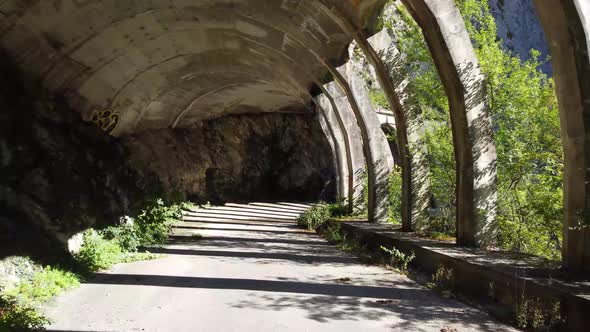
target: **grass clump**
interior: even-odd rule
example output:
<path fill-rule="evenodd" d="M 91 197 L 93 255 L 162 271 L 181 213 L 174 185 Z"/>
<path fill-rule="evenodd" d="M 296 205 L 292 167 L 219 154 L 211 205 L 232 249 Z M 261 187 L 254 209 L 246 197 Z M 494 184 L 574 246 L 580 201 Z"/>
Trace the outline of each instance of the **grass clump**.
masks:
<path fill-rule="evenodd" d="M 65 290 L 77 287 L 79 286 L 79 277 L 75 274 L 71 272 L 62 270 L 58 268 L 48 266 L 36 273 L 30 281 L 26 280 L 20 283 L 15 287 L 6 291 L 6 295 L 17 299 L 21 302 L 35 303 L 44 302 Z"/>
<path fill-rule="evenodd" d="M 432 282 L 428 283 L 428 287 L 437 291 L 440 292 L 443 297 L 449 298 L 454 296 L 455 284 L 455 274 L 453 268 L 448 268 L 443 265 L 440 265 L 432 276 Z"/>
<path fill-rule="evenodd" d="M 120 263 L 127 263 L 158 258 L 160 255 L 137 251 L 142 246 L 164 243 L 168 238 L 173 223 L 182 218 L 182 209 L 189 209 L 193 207 L 192 203 L 184 203 L 168 206 L 164 204 L 163 200 L 159 199 L 148 204 L 134 219 L 127 217 L 125 222 L 118 226 L 112 226 L 99 231 L 92 229 L 87 230 L 84 234 L 81 248 L 74 256 L 78 265 L 75 269 L 83 274 L 78 274 L 55 267 L 46 266 L 27 278 L 22 278 L 19 283 L 7 289 L 0 290 L 0 331 L 24 331 L 41 330 L 50 322 L 40 311 L 41 305 L 55 296 L 68 289 L 77 287 L 84 276 L 97 271 L 109 269 L 114 265 Z"/>
<path fill-rule="evenodd" d="M 297 224 L 310 230 L 315 230 L 324 225 L 330 217 L 330 209 L 328 205 L 323 203 L 320 203 L 315 205 L 311 208 L 307 210 L 297 218 Z"/>
<path fill-rule="evenodd" d="M 24 331 L 39 330 L 49 323 L 49 320 L 40 312 L 39 307 L 54 296 L 66 290 L 79 286 L 79 277 L 74 273 L 48 266 L 33 275 L 31 280 L 24 279 L 15 286 L 5 290 L 0 293 L 0 331 Z"/>

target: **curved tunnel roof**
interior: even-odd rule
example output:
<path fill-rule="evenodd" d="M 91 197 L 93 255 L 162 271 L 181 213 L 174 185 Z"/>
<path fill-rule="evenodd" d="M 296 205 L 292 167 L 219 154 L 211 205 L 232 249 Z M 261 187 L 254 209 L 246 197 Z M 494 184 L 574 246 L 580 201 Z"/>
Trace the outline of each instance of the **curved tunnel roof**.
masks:
<path fill-rule="evenodd" d="M 268 112 L 303 108 L 310 104 L 310 92 L 314 82 L 321 81 L 327 71 L 321 61 L 338 64 L 345 60 L 347 47 L 351 39 L 338 24 L 331 6 L 358 26 L 365 27 L 384 2 L 380 0 L 174 0 L 87 0 L 31 1 L 9 0 L 0 2 L 0 45 L 12 55 L 23 70 L 53 92 L 64 93 L 73 107 L 80 111 L 85 119 L 90 120 L 97 111 L 111 110 L 116 113 L 118 122 L 111 134 L 120 135 L 150 128 L 187 127 L 198 121 L 232 113 Z"/>

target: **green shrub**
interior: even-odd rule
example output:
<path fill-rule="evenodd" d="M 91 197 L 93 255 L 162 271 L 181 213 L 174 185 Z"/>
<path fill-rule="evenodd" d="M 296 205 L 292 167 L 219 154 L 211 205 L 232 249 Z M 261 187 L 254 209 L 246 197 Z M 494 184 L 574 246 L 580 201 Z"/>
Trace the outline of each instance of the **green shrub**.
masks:
<path fill-rule="evenodd" d="M 183 216 L 180 205 L 166 206 L 162 199 L 157 199 L 149 204 L 137 217 L 134 224 L 139 235 L 139 241 L 141 245 L 156 244 L 160 244 L 165 243 L 172 228 L 172 224 L 176 221 L 181 220 Z"/>
<path fill-rule="evenodd" d="M 329 207 L 329 212 L 331 217 L 339 217 L 346 216 L 350 214 L 349 211 L 348 206 L 340 204 L 331 204 L 327 207 Z"/>
<path fill-rule="evenodd" d="M 438 291 L 445 297 L 452 297 L 455 289 L 455 276 L 453 268 L 448 268 L 443 265 L 440 265 L 432 276 L 432 281 L 428 285 L 429 287 Z"/>
<path fill-rule="evenodd" d="M 326 222 L 330 217 L 330 210 L 329 206 L 323 203 L 320 203 L 315 205 L 311 208 L 306 211 L 297 218 L 297 224 L 301 226 L 305 227 L 309 230 L 315 230 L 326 223 Z"/>
<path fill-rule="evenodd" d="M 51 322 L 42 314 L 39 311 L 36 307 L 30 304 L 21 304 L 15 297 L 4 295 L 0 295 L 0 331 L 11 331 L 18 332 L 23 331 L 42 330 L 45 326 Z"/>
<path fill-rule="evenodd" d="M 389 216 L 388 221 L 393 224 L 401 224 L 402 219 L 401 215 L 402 205 L 401 201 L 402 191 L 402 176 L 401 167 L 397 166 L 394 166 L 388 180 L 389 192 Z"/>
<path fill-rule="evenodd" d="M 197 209 L 199 207 L 192 202 L 188 201 L 185 201 L 180 203 L 179 202 L 178 207 L 182 210 L 188 210 L 188 211 Z"/>
<path fill-rule="evenodd" d="M 79 286 L 79 277 L 73 273 L 50 267 L 46 267 L 34 274 L 30 280 L 24 279 L 14 287 L 3 291 L 0 295 L 0 331 L 23 331 L 40 330 L 50 321 L 38 310 L 40 305 L 65 290 Z"/>
<path fill-rule="evenodd" d="M 119 226 L 112 226 L 100 231 L 99 234 L 103 236 L 107 240 L 115 240 L 119 245 L 123 251 L 130 252 L 136 252 L 138 248 L 142 243 L 140 242 L 141 238 L 137 228 L 132 224 L 123 224 Z"/>
<path fill-rule="evenodd" d="M 83 244 L 79 252 L 76 256 L 76 259 L 90 272 L 109 269 L 115 264 L 119 263 L 123 254 L 123 250 L 116 240 L 107 240 L 96 231 L 92 229 L 85 232 Z"/>

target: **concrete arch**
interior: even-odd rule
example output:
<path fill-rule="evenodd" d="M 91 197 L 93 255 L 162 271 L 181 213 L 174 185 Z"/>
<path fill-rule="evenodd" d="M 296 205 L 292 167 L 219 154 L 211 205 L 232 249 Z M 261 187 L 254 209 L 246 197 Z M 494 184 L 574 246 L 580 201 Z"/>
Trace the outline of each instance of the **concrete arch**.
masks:
<path fill-rule="evenodd" d="M 389 148 L 386 142 L 378 120 L 374 110 L 361 107 L 349 83 L 339 70 L 327 63 L 325 63 L 336 82 L 346 96 L 351 106 L 360 130 L 367 167 L 368 189 L 368 218 L 370 222 L 387 222 L 389 212 L 388 189 L 388 177 L 393 161 Z"/>
<path fill-rule="evenodd" d="M 492 122 L 488 107 L 484 78 L 479 68 L 478 61 L 460 13 L 453 0 L 402 0 L 418 24 L 421 28 L 444 86 L 449 102 L 457 171 L 457 244 L 465 246 L 492 246 L 495 236 L 495 221 L 497 206 L 496 169 L 497 157 L 493 134 Z"/>
<path fill-rule="evenodd" d="M 590 58 L 589 54 L 590 40 L 590 5 L 585 1 L 577 0 L 569 1 L 547 0 L 535 0 L 536 8 L 550 46 L 560 112 L 561 134 L 563 142 L 565 162 L 564 169 L 564 210 L 562 254 L 564 267 L 576 272 L 590 273 Z"/>
<path fill-rule="evenodd" d="M 164 61 L 180 54 L 197 53 L 197 46 L 202 50 L 228 49 L 239 57 L 242 50 L 241 45 L 260 45 L 256 48 L 262 57 L 268 56 L 270 50 L 292 58 L 294 63 L 308 66 L 305 77 L 293 70 L 289 76 L 301 84 L 300 89 L 311 88 L 313 80 L 318 80 L 330 70 L 344 90 L 360 125 L 366 125 L 365 119 L 358 119 L 361 111 L 346 81 L 336 72 L 334 65 L 342 61 L 345 49 L 350 40 L 331 19 L 317 10 L 315 2 L 306 0 L 283 2 L 263 0 L 216 0 L 198 4 L 183 1 L 173 2 L 161 0 L 140 3 L 109 0 L 97 2 L 79 2 L 69 0 L 54 6 L 45 2 L 15 3 L 11 1 L 5 5 L 1 43 L 33 74 L 40 75 L 50 90 L 68 92 L 73 107 L 84 110 L 87 118 L 94 110 L 109 107 L 113 98 L 130 86 L 148 68 L 157 67 Z M 335 1 L 354 22 L 363 22 L 369 19 L 381 1 L 374 0 L 361 3 Z M 377 151 L 371 146 L 370 128 L 361 128 L 368 163 L 379 162 L 380 158 L 371 156 Z M 375 214 L 375 196 L 384 194 L 371 193 L 369 201 L 370 218 L 377 215 L 385 217 L 387 208 Z M 374 165 L 368 165 L 369 183 L 375 182 Z M 156 70 L 153 74 L 164 80 L 169 72 Z M 281 70 L 288 71 L 287 60 L 279 63 Z M 156 120 L 163 126 L 168 124 L 164 116 Z M 261 67 L 261 70 L 271 71 L 272 67 Z M 138 122 L 126 120 L 127 125 Z M 292 103 L 287 97 L 285 106 Z M 284 96 L 292 95 L 289 91 L 285 91 Z M 387 203 L 386 198 L 377 201 Z M 228 83 L 220 82 L 221 87 Z M 226 92 L 232 89 L 219 89 Z M 178 124 L 178 118 L 173 123 Z"/>
<path fill-rule="evenodd" d="M 333 156 L 337 185 L 337 202 L 345 202 L 347 199 L 347 192 L 348 190 L 346 180 L 348 175 L 347 162 L 347 156 L 342 146 L 344 141 L 342 133 L 338 124 L 334 122 L 326 109 L 324 109 L 318 101 L 314 99 L 317 111 L 320 115 L 319 120 L 322 127 L 331 147 Z"/>
<path fill-rule="evenodd" d="M 336 121 L 345 135 L 345 144 L 347 156 L 348 202 L 348 207 L 351 212 L 359 212 L 362 210 L 363 198 L 363 175 L 366 171 L 366 164 L 361 133 L 357 120 L 347 97 L 337 83 L 333 81 L 327 84 L 322 88 L 324 93 L 316 98 L 325 109 L 332 109 L 330 113 L 335 117 L 332 121 Z"/>
<path fill-rule="evenodd" d="M 410 179 L 404 178 L 402 180 L 411 182 L 409 193 L 406 202 L 409 206 L 409 212 L 409 220 L 405 220 L 405 225 L 402 221 L 402 229 L 407 230 L 418 230 L 422 229 L 429 217 L 430 199 L 431 194 L 430 185 L 430 173 L 428 157 L 428 151 L 425 140 L 425 128 L 422 110 L 412 103 L 412 98 L 406 90 L 409 75 L 406 71 L 404 55 L 399 52 L 387 30 L 382 31 L 367 39 L 382 62 L 397 95 L 404 118 L 407 138 L 407 150 L 411 165 Z M 395 129 L 399 127 L 396 120 Z M 407 173 L 401 176 L 408 177 Z"/>
<path fill-rule="evenodd" d="M 403 91 L 397 91 L 396 87 L 403 83 L 398 80 L 395 84 L 392 75 L 392 68 L 386 68 L 384 62 L 368 40 L 362 28 L 347 20 L 340 10 L 334 6 L 330 7 L 326 0 L 316 0 L 322 10 L 329 16 L 348 34 L 355 40 L 374 70 L 393 113 L 396 124 L 396 129 L 402 172 L 402 195 L 401 199 L 402 205 L 402 230 L 411 231 L 416 226 L 420 227 L 427 217 L 428 201 L 429 183 L 425 178 L 427 170 L 427 162 L 425 153 L 421 153 L 420 143 L 416 134 L 420 129 L 416 127 L 422 123 L 421 118 L 416 112 L 407 112 L 402 105 Z M 408 133 L 408 125 L 412 126 L 412 134 Z M 419 172 L 414 176 L 414 168 Z M 407 119 L 408 115 L 411 119 Z"/>

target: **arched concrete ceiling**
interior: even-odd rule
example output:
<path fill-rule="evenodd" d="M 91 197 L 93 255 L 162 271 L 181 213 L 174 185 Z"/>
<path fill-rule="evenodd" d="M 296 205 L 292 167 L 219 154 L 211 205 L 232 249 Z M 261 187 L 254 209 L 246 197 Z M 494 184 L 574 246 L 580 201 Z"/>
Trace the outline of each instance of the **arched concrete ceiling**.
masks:
<path fill-rule="evenodd" d="M 305 107 L 310 103 L 310 91 L 314 83 L 326 76 L 326 70 L 321 61 L 338 65 L 344 61 L 350 38 L 334 20 L 326 6 L 334 6 L 358 26 L 365 26 L 375 15 L 383 0 L 116 0 L 8 0 L 0 2 L 0 46 L 8 51 L 27 74 L 41 81 L 51 91 L 66 94 L 72 106 L 79 110 L 85 119 L 90 119 L 95 111 L 111 109 L 119 113 L 119 123 L 113 134 L 120 135 L 149 128 L 189 126 L 198 121 L 230 113 L 251 112 L 266 112 Z"/>

